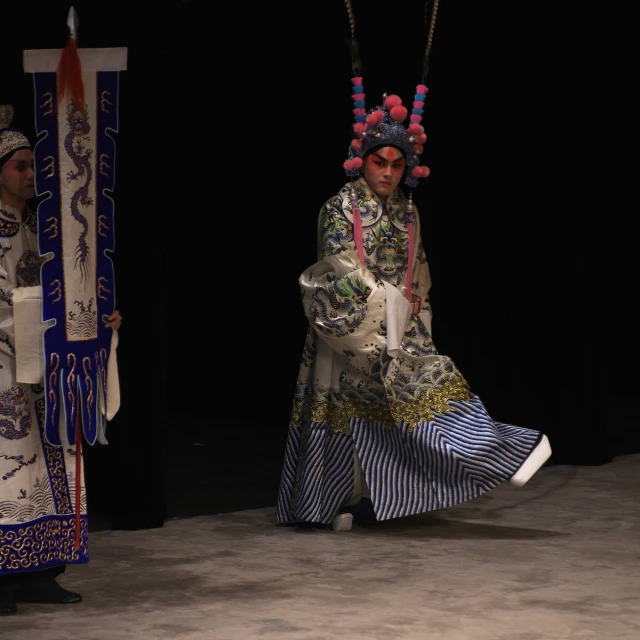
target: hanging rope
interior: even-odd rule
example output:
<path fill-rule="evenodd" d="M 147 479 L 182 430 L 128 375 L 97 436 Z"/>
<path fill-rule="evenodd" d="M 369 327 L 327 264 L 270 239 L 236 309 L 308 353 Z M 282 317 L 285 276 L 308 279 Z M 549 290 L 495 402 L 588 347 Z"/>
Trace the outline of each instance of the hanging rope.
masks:
<path fill-rule="evenodd" d="M 425 24 L 428 28 L 428 34 L 425 55 L 423 64 L 422 83 L 425 83 L 429 68 L 429 59 L 431 52 L 435 23 L 439 0 L 433 0 L 433 5 L 429 16 L 428 8 L 431 0 L 427 0 L 425 3 Z"/>
<path fill-rule="evenodd" d="M 349 18 L 351 37 L 347 42 L 350 48 L 352 64 L 352 69 L 354 77 L 361 76 L 362 70 L 362 66 L 359 53 L 359 48 L 355 36 L 355 20 L 353 11 L 350 0 L 345 0 L 345 3 Z"/>

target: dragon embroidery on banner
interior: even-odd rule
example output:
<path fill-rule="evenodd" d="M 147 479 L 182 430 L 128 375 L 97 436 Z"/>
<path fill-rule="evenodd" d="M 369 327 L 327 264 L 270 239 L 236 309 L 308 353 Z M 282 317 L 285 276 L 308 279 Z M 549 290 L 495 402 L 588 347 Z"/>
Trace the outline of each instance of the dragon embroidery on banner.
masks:
<path fill-rule="evenodd" d="M 87 106 L 80 108 L 74 102 L 70 102 L 67 108 L 67 123 L 69 130 L 64 140 L 64 148 L 76 167 L 77 171 L 69 171 L 66 178 L 70 183 L 84 176 L 85 181 L 83 186 L 76 190 L 72 197 L 70 207 L 72 217 L 82 226 L 82 231 L 79 236 L 75 256 L 75 266 L 79 268 L 82 281 L 86 281 L 88 276 L 90 252 L 87 238 L 89 227 L 86 217 L 80 212 L 79 205 L 86 206 L 92 206 L 93 200 L 88 196 L 92 178 L 92 170 L 90 161 L 92 150 L 84 147 L 83 140 L 89 140 L 90 129 Z"/>
<path fill-rule="evenodd" d="M 89 444 L 106 444 L 106 423 L 119 408 L 117 366 L 114 358 L 117 334 L 103 322 L 115 309 L 115 287 L 112 254 L 114 250 L 114 220 L 115 138 L 118 128 L 119 72 L 126 69 L 127 48 L 77 48 L 75 41 L 77 18 L 72 6 L 67 22 L 71 35 L 67 49 L 24 50 L 24 70 L 34 75 L 34 88 L 37 143 L 34 148 L 36 194 L 42 196 L 37 209 L 39 255 L 47 257 L 40 270 L 42 285 L 42 320 L 48 324 L 44 331 L 44 410 L 42 423 L 46 442 L 54 447 L 74 445 L 81 431 Z M 110 390 L 106 384 L 111 370 Z"/>

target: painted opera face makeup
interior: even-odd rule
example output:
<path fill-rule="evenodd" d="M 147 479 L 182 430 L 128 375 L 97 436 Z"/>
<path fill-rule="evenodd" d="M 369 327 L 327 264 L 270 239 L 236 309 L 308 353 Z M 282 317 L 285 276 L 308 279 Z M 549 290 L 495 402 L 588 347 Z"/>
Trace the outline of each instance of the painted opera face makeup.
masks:
<path fill-rule="evenodd" d="M 364 177 L 371 189 L 385 202 L 388 196 L 394 191 L 401 181 L 405 169 L 406 163 L 403 155 L 397 148 L 390 146 L 386 146 L 375 150 L 368 155 L 364 160 L 363 171 Z"/>
<path fill-rule="evenodd" d="M 24 207 L 27 201 L 35 195 L 34 172 L 33 152 L 29 149 L 20 149 L 13 154 L 10 159 L 6 161 L 0 169 L 0 198 L 4 204 L 11 206 L 21 211 Z"/>

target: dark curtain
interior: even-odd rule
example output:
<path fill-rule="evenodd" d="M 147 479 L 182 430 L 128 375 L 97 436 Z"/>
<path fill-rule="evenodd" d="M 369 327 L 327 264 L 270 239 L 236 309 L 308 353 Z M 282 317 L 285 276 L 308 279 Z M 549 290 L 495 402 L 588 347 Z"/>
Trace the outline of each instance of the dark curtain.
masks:
<path fill-rule="evenodd" d="M 316 221 L 320 205 L 346 181 L 342 166 L 351 137 L 351 71 L 345 2 L 226 5 L 219 15 L 209 2 L 156 2 L 136 16 L 123 4 L 77 3 L 81 46 L 128 46 L 129 66 L 121 75 L 121 113 L 115 194 L 117 302 L 124 317 L 119 353 L 123 407 L 109 426 L 109 447 L 86 448 L 89 506 L 117 528 L 159 527 L 165 518 L 185 512 L 179 503 L 203 501 L 191 514 L 252 506 L 252 499 L 273 505 L 306 324 L 300 304 L 297 277 L 315 258 Z M 549 436 L 557 464 L 605 464 L 615 456 L 640 452 L 634 396 L 636 390 L 633 299 L 634 247 L 617 218 L 628 209 L 618 187 L 610 192 L 605 181 L 613 167 L 601 138 L 612 127 L 584 58 L 590 47 L 587 17 L 537 11 L 533 8 L 440 0 L 433 42 L 424 122 L 428 135 L 424 160 L 433 172 L 414 192 L 433 278 L 434 338 L 439 350 L 453 358 L 494 419 L 541 430 Z M 398 93 L 409 107 L 421 75 L 426 41 L 422 1 L 352 0 L 368 105 L 379 104 L 383 93 Z M 14 31 L 12 67 L 21 68 L 21 49 L 63 46 L 67 4 L 48 3 Z M 25 104 L 31 108 L 31 85 L 20 78 Z"/>

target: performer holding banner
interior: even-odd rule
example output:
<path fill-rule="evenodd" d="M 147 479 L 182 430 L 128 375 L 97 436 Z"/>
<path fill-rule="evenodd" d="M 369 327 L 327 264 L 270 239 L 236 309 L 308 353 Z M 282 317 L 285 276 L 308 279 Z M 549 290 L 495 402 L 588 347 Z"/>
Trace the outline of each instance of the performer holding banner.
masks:
<path fill-rule="evenodd" d="M 69 14 L 70 41 L 63 50 L 25 50 L 24 71 L 34 74 L 36 129 L 40 139 L 33 151 L 25 134 L 12 128 L 13 106 L 0 104 L 0 615 L 16 614 L 18 602 L 81 603 L 82 597 L 59 586 L 55 578 L 69 565 L 89 562 L 87 513 L 81 442 L 106 444 L 106 423 L 119 409 L 119 386 L 115 353 L 121 317 L 115 306 L 114 267 L 107 253 L 114 250 L 114 204 L 106 192 L 113 189 L 115 144 L 108 131 L 117 131 L 118 73 L 126 68 L 126 49 L 77 49 L 77 20 L 73 7 Z M 43 197 L 35 214 L 28 203 L 36 194 Z"/>

